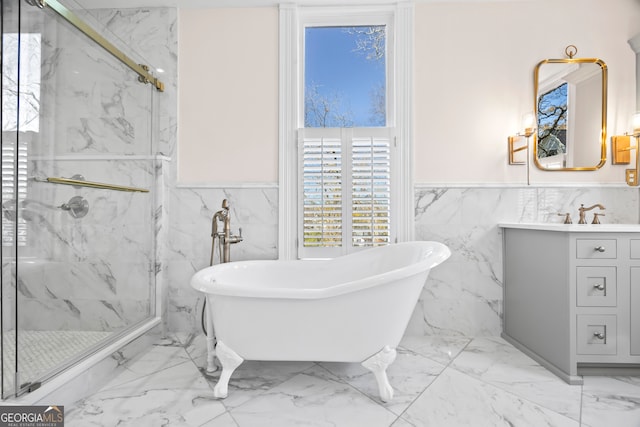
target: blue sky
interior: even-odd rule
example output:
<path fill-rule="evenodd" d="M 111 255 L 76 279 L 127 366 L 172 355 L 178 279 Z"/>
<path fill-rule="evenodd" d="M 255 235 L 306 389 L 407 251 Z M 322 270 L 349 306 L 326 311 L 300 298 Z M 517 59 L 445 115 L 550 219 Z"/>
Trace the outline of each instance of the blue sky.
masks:
<path fill-rule="evenodd" d="M 344 31 L 344 27 L 308 27 L 305 32 L 305 87 L 312 83 L 319 86 L 320 93 L 329 96 L 338 92 L 345 99 L 353 114 L 355 126 L 367 126 L 370 116 L 370 92 L 372 88 L 385 82 L 385 71 L 384 60 L 378 61 L 367 59 L 367 53 L 356 51 L 356 38 L 361 36 Z"/>

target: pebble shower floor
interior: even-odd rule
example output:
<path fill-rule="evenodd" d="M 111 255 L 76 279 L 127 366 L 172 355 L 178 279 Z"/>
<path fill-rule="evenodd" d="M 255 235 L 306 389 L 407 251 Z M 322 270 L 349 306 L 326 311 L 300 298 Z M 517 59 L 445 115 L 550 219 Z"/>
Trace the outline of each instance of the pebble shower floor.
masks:
<path fill-rule="evenodd" d="M 20 376 L 23 381 L 37 380 L 63 363 L 88 350 L 109 336 L 112 332 L 82 331 L 19 331 L 18 335 L 19 363 Z M 2 353 L 4 357 L 4 373 L 15 373 L 16 337 L 15 330 L 3 332 L 2 347 Z M 5 390 L 12 386 L 10 379 L 5 377 L 3 386 Z"/>

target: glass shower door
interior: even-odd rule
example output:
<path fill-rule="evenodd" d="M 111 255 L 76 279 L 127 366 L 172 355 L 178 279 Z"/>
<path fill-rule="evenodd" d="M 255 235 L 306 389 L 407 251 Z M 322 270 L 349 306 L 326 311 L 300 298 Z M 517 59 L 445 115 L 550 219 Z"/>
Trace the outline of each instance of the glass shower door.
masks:
<path fill-rule="evenodd" d="M 2 72 L 1 89 L 2 107 L 1 161 L 2 171 L 1 190 L 2 214 L 1 221 L 2 243 L 0 250 L 2 257 L 2 271 L 0 289 L 0 325 L 1 386 L 3 398 L 16 394 L 16 382 L 18 342 L 17 325 L 17 246 L 23 226 L 19 226 L 17 211 L 18 200 L 21 196 L 21 182 L 17 171 L 25 167 L 19 155 L 19 128 L 26 125 L 26 119 L 18 107 L 20 78 L 18 65 L 20 53 L 19 34 L 19 6 L 17 2 L 2 1 L 0 20 L 2 28 Z"/>
<path fill-rule="evenodd" d="M 46 7 L 42 9 L 16 1 L 7 3 L 18 9 L 20 28 L 7 35 L 3 29 L 3 39 L 14 37 L 19 43 L 16 66 L 19 70 L 13 90 L 3 90 L 3 248 L 2 298 L 3 318 L 3 397 L 34 390 L 44 381 L 91 354 L 155 314 L 155 246 L 154 209 L 155 162 L 152 146 L 152 109 L 154 88 L 138 81 L 137 75 L 97 44 Z M 5 139 L 5 93 L 16 93 L 19 119 L 15 130 L 8 131 Z M 3 59 L 10 52 L 3 42 Z"/>

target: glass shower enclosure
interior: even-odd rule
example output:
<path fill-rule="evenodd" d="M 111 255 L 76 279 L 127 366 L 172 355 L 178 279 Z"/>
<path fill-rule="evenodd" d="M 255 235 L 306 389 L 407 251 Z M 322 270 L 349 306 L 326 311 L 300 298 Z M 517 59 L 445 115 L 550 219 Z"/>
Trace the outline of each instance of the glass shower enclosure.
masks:
<path fill-rule="evenodd" d="M 118 49 L 78 17 L 88 12 L 55 1 L 21 0 L 2 0 L 2 134 L 1 139 L 2 201 L 1 347 L 2 399 L 11 398 L 36 389 L 45 381 L 94 353 L 143 322 L 155 316 L 155 235 L 154 216 L 156 203 L 154 143 L 154 97 L 160 96 L 161 84 L 148 73 L 141 76 L 135 67 L 145 70 Z"/>

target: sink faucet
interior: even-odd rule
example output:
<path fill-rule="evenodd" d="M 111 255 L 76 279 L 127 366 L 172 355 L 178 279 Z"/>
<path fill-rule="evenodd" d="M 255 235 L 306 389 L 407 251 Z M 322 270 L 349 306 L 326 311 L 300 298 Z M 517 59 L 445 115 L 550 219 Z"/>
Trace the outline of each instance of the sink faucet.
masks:
<path fill-rule="evenodd" d="M 237 236 L 231 234 L 230 216 L 229 209 L 229 203 L 227 199 L 224 199 L 222 203 L 222 209 L 215 213 L 212 220 L 212 230 L 213 244 L 215 247 L 215 239 L 218 238 L 222 245 L 222 263 L 226 263 L 230 261 L 230 245 L 241 242 L 243 240 L 241 227 L 239 229 L 239 233 Z M 218 221 L 223 222 L 223 232 L 218 232 Z M 213 265 L 214 247 L 212 247 L 211 258 L 211 265 Z"/>
<path fill-rule="evenodd" d="M 600 204 L 596 204 L 590 207 L 586 208 L 585 209 L 584 204 L 581 204 L 581 207 L 577 210 L 579 210 L 579 224 L 587 224 L 587 222 L 585 218 L 585 212 L 593 209 L 597 207 L 602 210 L 606 210 L 604 206 Z M 599 224 L 598 216 L 602 216 L 605 214 L 598 213 L 594 215 L 594 220 L 593 224 Z"/>

